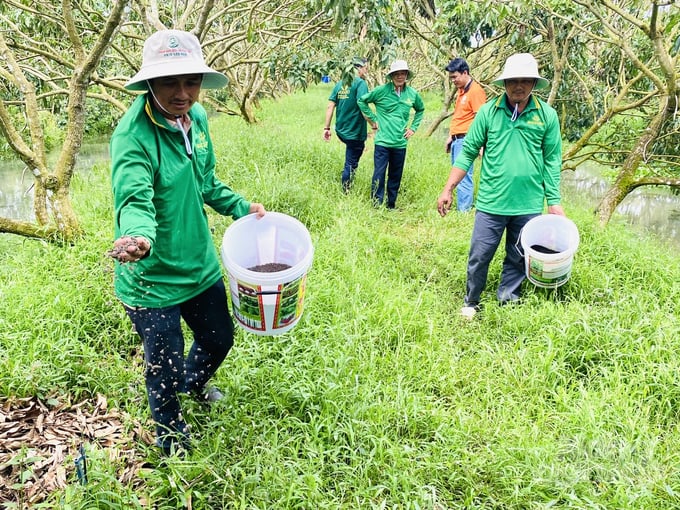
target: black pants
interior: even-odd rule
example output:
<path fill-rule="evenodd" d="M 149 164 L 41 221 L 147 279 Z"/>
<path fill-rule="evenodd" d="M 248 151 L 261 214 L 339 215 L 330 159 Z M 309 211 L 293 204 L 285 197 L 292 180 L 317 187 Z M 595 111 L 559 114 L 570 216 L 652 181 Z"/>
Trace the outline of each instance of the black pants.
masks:
<path fill-rule="evenodd" d="M 163 308 L 135 308 L 125 307 L 127 313 L 143 341 L 146 369 L 145 373 L 147 394 L 152 416 L 156 423 L 157 445 L 168 448 L 176 436 L 187 436 L 187 430 L 181 412 L 178 394 L 201 390 L 217 370 L 233 345 L 233 324 L 229 311 L 224 283 L 221 279 L 199 295 L 179 305 Z M 184 320 L 193 333 L 193 343 L 185 360 L 184 353 L 184 341 L 180 318 Z"/>
<path fill-rule="evenodd" d="M 361 157 L 365 147 L 365 142 L 360 140 L 346 140 L 338 135 L 339 139 L 346 145 L 345 154 L 345 160 L 341 178 L 342 185 L 344 189 L 349 189 L 352 182 Z"/>
<path fill-rule="evenodd" d="M 406 154 L 406 148 L 390 148 L 378 145 L 374 145 L 374 173 L 372 179 L 372 188 L 371 193 L 373 202 L 377 205 L 381 205 L 383 203 L 386 187 L 387 193 L 387 208 L 394 208 L 396 203 L 397 197 L 401 182 Z"/>
<path fill-rule="evenodd" d="M 502 268 L 500 285 L 497 290 L 497 297 L 500 303 L 505 303 L 518 300 L 521 295 L 521 285 L 526 277 L 524 264 L 524 255 L 519 249 L 520 238 L 522 229 L 526 223 L 539 214 L 532 214 L 512 216 L 493 215 L 476 210 L 468 260 L 467 271 L 466 295 L 465 300 L 466 306 L 474 306 L 479 304 L 481 295 L 486 285 L 489 267 L 504 233 L 506 237 L 505 244 L 505 255 Z"/>

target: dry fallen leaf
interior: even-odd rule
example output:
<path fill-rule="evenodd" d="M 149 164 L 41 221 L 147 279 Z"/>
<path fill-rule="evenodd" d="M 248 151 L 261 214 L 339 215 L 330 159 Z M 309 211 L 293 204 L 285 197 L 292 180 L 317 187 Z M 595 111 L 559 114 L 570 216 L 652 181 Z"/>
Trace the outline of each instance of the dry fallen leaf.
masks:
<path fill-rule="evenodd" d="M 73 404 L 53 396 L 43 401 L 37 398 L 11 398 L 0 401 L 0 501 L 15 504 L 19 508 L 27 508 L 44 501 L 51 492 L 62 488 L 76 479 L 74 460 L 79 456 L 79 447 L 84 444 L 88 448 L 101 448 L 107 450 L 108 459 L 115 459 L 122 465 L 117 475 L 121 483 L 128 484 L 139 478 L 137 474 L 144 469 L 144 456 L 137 448 L 140 442 L 152 445 L 153 439 L 144 426 L 126 416 L 117 409 L 109 410 L 106 396 L 98 395 L 95 402 L 85 401 Z M 128 422 L 128 427 L 124 427 L 124 420 Z"/>

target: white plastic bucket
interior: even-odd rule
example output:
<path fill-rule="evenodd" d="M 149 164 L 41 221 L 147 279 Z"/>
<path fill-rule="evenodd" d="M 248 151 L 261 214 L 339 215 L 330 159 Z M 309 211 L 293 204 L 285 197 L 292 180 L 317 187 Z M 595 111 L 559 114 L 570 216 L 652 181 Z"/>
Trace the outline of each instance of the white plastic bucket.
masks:
<path fill-rule="evenodd" d="M 574 254 L 577 250 L 579 243 L 579 232 L 574 222 L 563 216 L 552 214 L 545 214 L 531 219 L 523 228 L 520 237 L 525 259 L 525 267 L 527 278 L 537 286 L 545 288 L 556 288 L 562 285 L 570 278 Z M 554 253 L 546 253 L 547 249 Z"/>
<path fill-rule="evenodd" d="M 238 324 L 246 330 L 259 335 L 277 335 L 292 329 L 302 316 L 307 272 L 311 265 L 314 251 L 309 232 L 299 220 L 281 213 L 268 212 L 259 220 L 255 213 L 241 218 L 230 225 L 225 232 L 220 252 L 223 264 L 228 273 L 233 312 Z M 284 265 L 290 267 L 274 272 L 263 272 L 252 268 L 269 264 Z"/>

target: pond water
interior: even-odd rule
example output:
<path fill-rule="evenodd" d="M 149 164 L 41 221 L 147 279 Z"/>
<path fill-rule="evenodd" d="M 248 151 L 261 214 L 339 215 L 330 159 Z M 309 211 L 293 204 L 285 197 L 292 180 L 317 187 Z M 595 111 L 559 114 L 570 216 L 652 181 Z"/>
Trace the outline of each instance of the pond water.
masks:
<path fill-rule="evenodd" d="M 673 194 L 668 187 L 640 187 L 629 194 L 617 208 L 611 220 L 613 222 L 623 222 L 645 232 L 650 232 L 676 246 L 680 247 L 680 196 Z M 571 201 L 594 209 L 609 188 L 608 182 L 602 178 L 601 172 L 596 166 L 584 164 L 575 171 L 566 171 L 562 173 L 562 191 L 563 197 Z"/>
<path fill-rule="evenodd" d="M 624 222 L 641 230 L 652 232 L 680 248 L 680 196 L 672 194 L 669 189 L 645 187 L 636 190 L 627 196 L 617 209 L 611 221 Z M 34 217 L 33 213 L 32 176 L 20 161 L 0 161 L 0 217 L 32 221 Z M 598 168 L 592 165 L 585 164 L 575 171 L 565 171 L 562 175 L 562 192 L 566 200 L 594 209 L 609 186 Z M 108 143 L 102 142 L 84 145 L 78 157 L 77 170 L 87 170 L 98 163 L 109 162 Z"/>
<path fill-rule="evenodd" d="M 33 182 L 33 176 L 22 162 L 14 160 L 0 160 L 0 217 L 30 221 L 34 221 L 32 188 Z M 85 144 L 81 149 L 76 165 L 76 171 L 86 171 L 92 168 L 95 164 L 108 162 L 109 158 L 107 142 Z M 54 154 L 47 159 L 51 161 L 57 158 L 58 154 Z"/>

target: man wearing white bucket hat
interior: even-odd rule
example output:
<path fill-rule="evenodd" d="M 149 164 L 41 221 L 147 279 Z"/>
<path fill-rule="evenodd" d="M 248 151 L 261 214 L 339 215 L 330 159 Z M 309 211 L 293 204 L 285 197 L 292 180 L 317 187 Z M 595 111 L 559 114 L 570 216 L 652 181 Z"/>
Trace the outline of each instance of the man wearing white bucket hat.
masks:
<path fill-rule="evenodd" d="M 253 213 L 262 216 L 266 212 L 262 204 L 249 202 L 218 180 L 215 174 L 215 160 L 206 112 L 197 101 L 201 88 L 218 88 L 226 85 L 227 77 L 205 65 L 199 40 L 191 33 L 175 30 L 162 30 L 151 35 L 144 44 L 141 69 L 125 86 L 128 90 L 147 91 L 135 100 L 114 131 L 110 142 L 115 240 L 109 255 L 116 259 L 115 290 L 144 345 L 146 389 L 152 416 L 156 423 L 157 444 L 166 455 L 189 447 L 189 433 L 181 414 L 179 394 L 189 393 L 209 401 L 221 399 L 221 392 L 206 385 L 225 358 L 233 343 L 233 328 L 221 271 L 204 207 L 208 205 L 219 213 L 237 218 Z M 181 318 L 193 333 L 193 343 L 185 360 Z"/>
<path fill-rule="evenodd" d="M 387 75 L 389 82 L 376 88 L 359 98 L 357 104 L 376 132 L 374 142 L 374 173 L 372 179 L 371 197 L 375 205 L 383 204 L 386 187 L 387 195 L 387 208 L 394 209 L 401 182 L 406 155 L 406 149 L 408 141 L 418 128 L 424 115 L 424 104 L 418 92 L 405 83 L 411 78 L 412 74 L 404 60 L 394 60 Z M 415 112 L 412 122 L 410 118 L 412 108 Z M 368 105 L 375 105 L 375 113 Z"/>
<path fill-rule="evenodd" d="M 521 53 L 510 56 L 506 61 L 502 74 L 491 83 L 504 87 L 505 93 L 485 104 L 476 115 L 465 139 L 462 151 L 454 163 L 437 205 L 439 214 L 445 217 L 451 206 L 453 189 L 467 175 L 465 171 L 484 147 L 474 223 L 468 260 L 465 302 L 461 312 L 464 317 L 471 318 L 479 311 L 481 294 L 486 285 L 489 265 L 505 232 L 505 255 L 497 299 L 503 304 L 520 300 L 522 282 L 526 279 L 523 254 L 518 250 L 521 230 L 530 219 L 541 214 L 546 206 L 548 213 L 564 216 L 559 188 L 562 157 L 559 120 L 554 109 L 544 101 L 534 95 L 532 90 L 546 88 L 549 82 L 539 74 L 537 62 L 531 54 Z"/>

